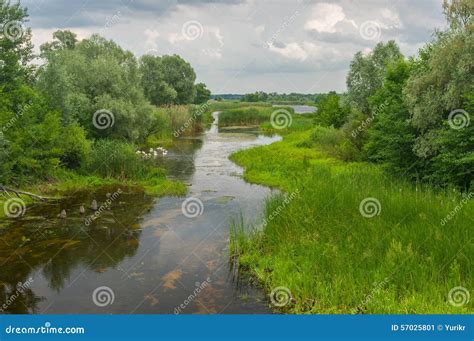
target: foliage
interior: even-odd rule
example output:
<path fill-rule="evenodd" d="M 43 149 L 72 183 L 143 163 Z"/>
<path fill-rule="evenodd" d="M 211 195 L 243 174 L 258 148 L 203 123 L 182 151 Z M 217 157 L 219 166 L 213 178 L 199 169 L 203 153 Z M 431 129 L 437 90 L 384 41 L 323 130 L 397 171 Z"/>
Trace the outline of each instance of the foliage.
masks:
<path fill-rule="evenodd" d="M 403 180 L 387 177 L 375 166 L 364 163 L 345 163 L 326 156 L 319 148 L 302 148 L 297 146 L 308 138 L 306 133 L 300 132 L 285 136 L 283 141 L 267 146 L 241 151 L 230 157 L 245 168 L 244 178 L 249 181 L 278 187 L 287 194 L 273 196 L 267 201 L 264 216 L 267 222 L 265 228 L 252 230 L 247 226 L 235 228 L 231 239 L 232 255 L 238 257 L 240 269 L 251 273 L 269 292 L 278 286 L 286 286 L 295 300 L 281 309 L 287 313 L 407 313 L 472 313 L 472 303 L 457 308 L 447 303 L 448 292 L 455 286 L 468 287 L 473 275 L 467 254 L 472 253 L 472 245 L 461 254 L 458 245 L 466 245 L 466 233 L 470 230 L 474 209 L 472 199 L 460 211 L 457 207 L 463 198 L 458 191 L 435 192 L 427 186 L 413 186 Z M 368 197 L 374 197 L 380 201 L 380 214 L 370 218 L 363 217 L 359 210 L 360 201 Z M 440 222 L 456 208 L 456 214 L 445 226 Z M 291 198 L 286 204 L 284 198 Z"/>
<path fill-rule="evenodd" d="M 6 90 L 20 86 L 25 82 L 31 82 L 33 67 L 28 64 L 33 58 L 32 52 L 33 48 L 31 41 L 31 29 L 23 27 L 27 20 L 27 10 L 21 6 L 19 2 L 12 4 L 8 1 L 1 0 L 0 3 L 0 34 L 0 87 Z"/>
<path fill-rule="evenodd" d="M 369 107 L 368 98 L 372 96 L 382 85 L 387 64 L 393 61 L 400 59 L 402 56 L 398 47 L 394 41 L 390 41 L 385 44 L 381 42 L 376 45 L 372 52 L 365 56 L 360 52 L 356 53 L 350 65 L 350 70 L 347 76 L 347 95 L 350 102 L 354 107 L 364 113 L 368 113 Z"/>
<path fill-rule="evenodd" d="M 42 46 L 43 56 L 48 62 L 40 69 L 38 84 L 39 89 L 51 99 L 51 104 L 62 113 L 62 122 L 64 126 L 78 121 L 88 132 L 88 136 L 95 137 L 103 137 L 124 138 L 130 141 L 143 140 L 147 133 L 147 126 L 151 123 L 153 109 L 145 99 L 141 88 L 137 62 L 133 54 L 120 48 L 118 45 L 99 36 L 95 35 L 78 43 L 71 41 L 61 44 L 50 43 Z M 101 110 L 107 110 L 113 118 L 113 123 L 106 129 L 98 129 L 94 114 Z M 56 32 L 55 37 L 63 35 L 72 36 L 69 32 Z"/>
<path fill-rule="evenodd" d="M 140 60 L 140 66 L 141 82 L 147 99 L 152 103 L 156 105 L 175 104 L 184 104 L 193 103 L 197 90 L 194 84 L 196 77 L 195 73 L 190 64 L 177 55 L 169 56 L 157 56 L 145 55 Z M 200 85 L 200 90 L 205 90 L 205 86 Z"/>
<path fill-rule="evenodd" d="M 211 91 L 208 89 L 204 83 L 199 83 L 195 85 L 196 92 L 196 96 L 194 100 L 195 105 L 196 104 L 200 104 L 205 103 L 209 100 L 211 95 Z"/>
<path fill-rule="evenodd" d="M 417 132 L 410 122 L 410 113 L 404 103 L 403 96 L 403 91 L 410 73 L 412 64 L 401 59 L 389 65 L 383 85 L 369 101 L 371 110 L 374 114 L 374 120 L 368 129 L 368 135 L 367 142 L 364 146 L 364 152 L 367 158 L 372 161 L 384 164 L 387 170 L 392 173 L 402 176 L 410 177 L 415 180 L 422 178 L 418 173 L 421 165 L 417 164 L 419 161 L 414 153 L 413 149 Z"/>
<path fill-rule="evenodd" d="M 315 121 L 318 124 L 325 126 L 332 126 L 336 128 L 340 128 L 346 121 L 350 111 L 350 107 L 341 105 L 340 97 L 335 92 L 331 92 L 321 100 L 318 105 L 318 109 Z"/>

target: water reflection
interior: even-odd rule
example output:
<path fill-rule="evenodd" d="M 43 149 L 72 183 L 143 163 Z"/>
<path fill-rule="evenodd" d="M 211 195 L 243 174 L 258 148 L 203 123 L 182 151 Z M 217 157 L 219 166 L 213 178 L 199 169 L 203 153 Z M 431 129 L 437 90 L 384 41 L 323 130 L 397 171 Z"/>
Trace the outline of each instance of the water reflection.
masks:
<path fill-rule="evenodd" d="M 53 291 L 60 292 L 72 278 L 72 274 L 74 270 L 103 272 L 118 265 L 126 257 L 133 257 L 137 251 L 140 235 L 140 218 L 146 210 L 152 209 L 153 199 L 125 188 L 119 198 L 111 205 L 111 209 L 101 212 L 100 217 L 87 226 L 85 224 L 87 217 L 79 213 L 79 205 L 85 205 L 96 199 L 99 203 L 107 201 L 107 194 L 118 189 L 114 188 L 104 188 L 95 193 L 76 193 L 73 198 L 58 203 L 33 207 L 28 209 L 28 215 L 21 219 L 14 219 L 9 227 L 0 230 L 0 308 L 6 313 L 19 313 L 36 312 L 38 303 L 44 299 L 34 295 L 31 287 L 35 287 L 38 277 L 42 277 Z M 63 209 L 67 209 L 68 219 L 61 219 L 55 215 Z M 18 287 L 27 282 L 32 284 L 23 290 L 18 290 Z M 88 210 L 85 214 L 92 215 L 94 211 Z M 35 276 L 39 272 L 42 276 Z"/>
<path fill-rule="evenodd" d="M 180 313 L 258 313 L 269 312 L 265 297 L 260 290 L 243 282 L 241 278 L 237 281 L 229 261 L 228 246 L 230 221 L 242 215 L 250 223 L 260 219 L 264 199 L 271 191 L 267 188 L 246 183 L 241 179 L 242 169 L 227 159 L 231 153 L 242 148 L 272 143 L 280 138 L 260 135 L 255 131 L 221 131 L 214 125 L 203 136 L 178 140 L 159 164 L 167 169 L 170 176 L 188 183 L 188 197 L 198 198 L 203 204 L 203 214 L 191 219 L 183 214 L 181 206 L 185 198 L 167 197 L 156 200 L 129 188 L 122 188 L 122 193 L 89 225 L 84 223 L 93 212 L 89 208 L 84 216 L 79 211 L 81 204 L 88 208 L 92 200 L 97 200 L 99 206 L 106 202 L 108 193 L 115 193 L 119 188 L 105 188 L 96 193 L 80 192 L 61 202 L 29 207 L 26 215 L 0 228 L 0 306 L 7 313 L 174 313 L 178 307 Z M 102 286 L 109 287 L 114 296 L 113 304 L 102 306 L 95 305 L 92 295 L 95 289 Z M 19 283 L 30 283 L 21 293 L 17 294 Z M 68 218 L 62 219 L 56 216 L 65 208 Z M 197 287 L 203 287 L 198 296 L 192 296 Z"/>

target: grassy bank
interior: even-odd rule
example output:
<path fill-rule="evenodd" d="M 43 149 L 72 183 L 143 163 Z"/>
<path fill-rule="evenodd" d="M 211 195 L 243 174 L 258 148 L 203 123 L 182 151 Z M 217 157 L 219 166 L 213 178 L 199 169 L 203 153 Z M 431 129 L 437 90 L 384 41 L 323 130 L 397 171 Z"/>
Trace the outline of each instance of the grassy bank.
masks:
<path fill-rule="evenodd" d="M 449 292 L 456 287 L 472 288 L 473 272 L 470 262 L 474 253 L 472 228 L 474 206 L 472 201 L 464 200 L 459 192 L 437 193 L 430 189 L 389 178 L 377 167 L 363 163 L 347 163 L 331 157 L 316 146 L 309 147 L 307 142 L 313 134 L 308 130 L 287 134 L 283 141 L 271 145 L 238 152 L 230 158 L 246 169 L 244 176 L 247 181 L 279 188 L 286 193 L 269 198 L 266 203 L 263 228 L 250 230 L 248 226 L 234 226 L 231 242 L 232 255 L 239 258 L 240 268 L 256 277 L 269 293 L 277 287 L 287 287 L 294 299 L 280 309 L 285 312 L 298 313 L 473 313 L 472 301 L 458 308 L 449 303 Z M 367 198 L 375 198 L 373 207 L 363 205 L 362 213 L 359 205 Z"/>

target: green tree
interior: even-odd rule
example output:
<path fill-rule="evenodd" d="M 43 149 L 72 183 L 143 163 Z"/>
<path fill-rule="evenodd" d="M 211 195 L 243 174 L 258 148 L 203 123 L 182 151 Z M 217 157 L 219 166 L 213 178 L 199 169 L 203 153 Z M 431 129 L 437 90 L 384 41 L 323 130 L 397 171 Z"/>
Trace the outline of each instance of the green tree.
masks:
<path fill-rule="evenodd" d="M 28 14 L 26 9 L 22 7 L 19 2 L 13 5 L 8 1 L 1 0 L 0 3 L 0 38 L 0 87 L 6 89 L 10 89 L 22 84 L 26 81 L 31 81 L 33 67 L 28 64 L 33 58 L 32 50 L 33 46 L 31 42 L 31 29 L 25 27 Z"/>
<path fill-rule="evenodd" d="M 385 73 L 387 64 L 402 57 L 398 46 L 394 41 L 390 41 L 385 44 L 381 42 L 376 45 L 372 52 L 365 56 L 360 52 L 356 53 L 350 65 L 350 70 L 347 77 L 348 99 L 354 107 L 364 113 L 368 114 L 369 108 L 368 98 L 374 94 L 381 87 Z"/>
<path fill-rule="evenodd" d="M 153 118 L 153 108 L 145 98 L 140 81 L 138 62 L 132 53 L 124 50 L 112 41 L 107 40 L 97 35 L 93 35 L 90 39 L 86 39 L 76 44 L 72 48 L 48 49 L 51 44 L 43 46 L 47 63 L 39 71 L 38 88 L 49 97 L 54 108 L 61 112 L 64 127 L 77 121 L 86 129 L 89 137 L 103 137 L 124 138 L 131 141 L 145 139 L 151 122 Z M 96 120 L 101 117 L 105 120 L 101 123 Z M 56 38 L 62 36 L 55 33 Z M 63 36 L 72 36 L 68 34 Z"/>
<path fill-rule="evenodd" d="M 140 66 L 141 82 L 146 98 L 152 103 L 156 105 L 179 104 L 188 104 L 193 103 L 196 95 L 196 89 L 194 83 L 196 78 L 196 74 L 190 64 L 177 55 L 169 56 L 155 56 L 145 55 L 140 58 Z"/>
<path fill-rule="evenodd" d="M 336 92 L 332 91 L 319 102 L 318 107 L 317 115 L 315 119 L 315 123 L 325 126 L 332 126 L 336 128 L 340 128 L 345 122 L 347 118 L 350 111 L 350 108 L 346 106 L 342 106 L 340 103 L 340 99 Z"/>
<path fill-rule="evenodd" d="M 200 104 L 205 103 L 209 100 L 211 96 L 211 92 L 206 86 L 204 83 L 199 83 L 195 85 L 196 89 L 196 96 L 194 102 L 194 104 Z"/>
<path fill-rule="evenodd" d="M 368 140 L 364 147 L 364 151 L 368 159 L 375 162 L 383 163 L 389 172 L 410 177 L 416 179 L 422 177 L 418 174 L 422 169 L 421 164 L 413 151 L 416 135 L 416 129 L 410 124 L 410 114 L 404 102 L 403 95 L 403 90 L 411 71 L 411 63 L 401 59 L 389 65 L 387 68 L 386 76 L 383 83 L 383 87 L 376 92 L 376 94 L 369 99 L 371 110 L 374 114 L 374 120 L 368 130 Z"/>
<path fill-rule="evenodd" d="M 177 98 L 177 93 L 175 89 L 165 82 L 165 79 L 163 73 L 163 69 L 161 65 L 161 57 L 157 57 L 149 55 L 145 55 L 140 58 L 140 66 L 141 82 L 145 96 L 153 105 L 166 105 L 175 103 Z"/>

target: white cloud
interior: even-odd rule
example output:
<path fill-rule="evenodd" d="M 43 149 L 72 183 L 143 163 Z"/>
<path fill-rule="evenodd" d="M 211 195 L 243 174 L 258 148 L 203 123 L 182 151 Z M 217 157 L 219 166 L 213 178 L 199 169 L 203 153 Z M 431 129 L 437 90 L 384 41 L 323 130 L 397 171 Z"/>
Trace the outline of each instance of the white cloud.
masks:
<path fill-rule="evenodd" d="M 312 11 L 311 20 L 307 21 L 304 27 L 307 30 L 315 30 L 319 32 L 328 33 L 336 33 L 335 25 L 340 22 L 344 20 L 346 16 L 343 9 L 340 5 L 335 4 L 323 3 L 319 3 L 313 7 Z"/>
<path fill-rule="evenodd" d="M 298 43 L 292 42 L 294 43 L 290 43 L 283 47 L 277 47 L 272 43 L 269 44 L 268 47 L 270 51 L 275 52 L 286 58 L 291 59 L 302 61 L 306 60 L 307 56 L 308 58 L 308 54 Z"/>

